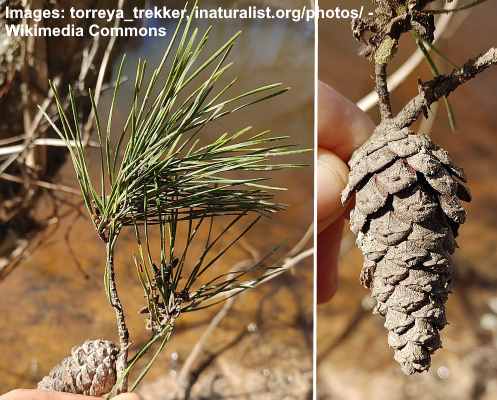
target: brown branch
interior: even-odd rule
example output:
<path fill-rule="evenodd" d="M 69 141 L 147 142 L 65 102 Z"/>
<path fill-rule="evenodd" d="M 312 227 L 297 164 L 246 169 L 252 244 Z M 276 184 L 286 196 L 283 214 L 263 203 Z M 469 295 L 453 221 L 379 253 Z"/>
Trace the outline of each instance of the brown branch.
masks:
<path fill-rule="evenodd" d="M 60 184 L 53 183 L 37 179 L 29 179 L 27 182 L 23 179 L 11 174 L 6 173 L 2 173 L 0 176 L 0 180 L 4 180 L 22 184 L 26 182 L 28 186 L 33 185 L 37 186 L 44 189 L 58 191 L 78 196 L 81 196 L 81 192 L 78 190 L 68 186 Z"/>
<path fill-rule="evenodd" d="M 441 75 L 430 81 L 420 84 L 420 93 L 409 102 L 404 107 L 395 117 L 393 122 L 396 127 L 400 129 L 411 125 L 422 113 L 426 114 L 431 105 L 442 97 L 447 96 L 458 87 L 471 79 L 489 67 L 497 63 L 497 48 L 491 48 L 485 53 L 467 62 L 461 67 L 446 75 Z"/>
<path fill-rule="evenodd" d="M 116 364 L 118 383 L 116 390 L 117 394 L 127 391 L 127 376 L 124 374 L 128 364 L 129 334 L 125 320 L 125 315 L 123 306 L 118 295 L 115 277 L 114 262 L 114 256 L 113 256 L 115 240 L 111 239 L 106 245 L 107 255 L 107 268 L 109 287 L 110 302 L 115 311 L 120 347 L 120 352 Z"/>
<path fill-rule="evenodd" d="M 375 85 L 379 100 L 379 108 L 382 121 L 386 119 L 392 118 L 392 112 L 389 93 L 387 85 L 387 74 L 386 72 L 387 64 L 381 63 L 375 63 Z"/>

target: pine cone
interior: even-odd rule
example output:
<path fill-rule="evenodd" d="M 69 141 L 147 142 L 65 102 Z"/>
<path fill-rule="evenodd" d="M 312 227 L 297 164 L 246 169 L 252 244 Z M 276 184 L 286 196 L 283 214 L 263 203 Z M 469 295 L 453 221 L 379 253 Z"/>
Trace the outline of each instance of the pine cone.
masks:
<path fill-rule="evenodd" d="M 111 391 L 116 382 L 116 360 L 119 350 L 115 344 L 109 341 L 103 340 L 88 340 L 81 345 L 73 348 L 70 356 L 66 358 L 58 365 L 51 370 L 50 374 L 42 379 L 38 385 L 38 389 L 94 396 L 101 396 Z"/>
<path fill-rule="evenodd" d="M 349 182 L 341 197 L 344 204 L 355 191 L 356 203 L 350 219 L 351 229 L 357 236 L 357 244 L 365 257 L 360 279 L 362 284 L 371 289 L 372 295 L 377 301 L 374 312 L 385 316 L 385 326 L 389 331 L 388 342 L 395 352 L 394 357 L 407 375 L 428 370 L 431 363 L 431 354 L 441 346 L 439 332 L 446 324 L 445 305 L 452 276 L 452 263 L 450 257 L 456 246 L 455 238 L 460 224 L 464 222 L 466 214 L 459 200 L 471 201 L 470 192 L 463 183 L 465 179 L 464 172 L 452 163 L 446 151 L 435 145 L 427 136 L 414 134 L 407 128 L 401 129 L 380 125 L 368 141 L 354 153 L 349 163 L 350 169 Z"/>

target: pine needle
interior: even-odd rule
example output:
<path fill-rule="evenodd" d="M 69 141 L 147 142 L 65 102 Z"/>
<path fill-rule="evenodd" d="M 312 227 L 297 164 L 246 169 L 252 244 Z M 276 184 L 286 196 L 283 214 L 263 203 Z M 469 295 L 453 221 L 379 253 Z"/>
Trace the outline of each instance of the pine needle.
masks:
<path fill-rule="evenodd" d="M 231 133 L 225 131 L 210 142 L 200 136 L 214 121 L 284 93 L 289 89 L 280 83 L 269 84 L 237 94 L 230 94 L 238 80 L 231 78 L 223 83 L 232 64 L 226 61 L 241 32 L 237 33 L 211 53 L 206 52 L 211 26 L 202 33 L 192 27 L 193 11 L 186 20 L 181 19 L 158 66 L 147 75 L 147 61 L 138 60 L 136 69 L 131 103 L 125 106 L 118 104 L 125 58 L 121 59 L 105 127 L 101 123 L 101 111 L 96 107 L 95 93 L 89 91 L 99 148 L 100 177 L 95 183 L 90 175 L 88 149 L 84 144 L 80 129 L 84 122 L 79 119 L 78 107 L 69 86 L 69 112 L 65 110 L 56 87 L 50 82 L 59 116 L 58 123 L 40 108 L 42 113 L 68 148 L 85 205 L 98 233 L 107 246 L 107 265 L 104 275 L 104 287 L 110 301 L 115 287 L 113 262 L 114 247 L 122 227 L 134 227 L 138 251 L 134 259 L 138 280 L 145 291 L 147 326 L 155 334 L 120 372 L 119 382 L 123 382 L 139 360 L 160 340 L 159 346 L 134 383 L 132 389 L 142 380 L 171 337 L 176 319 L 182 312 L 197 310 L 215 304 L 212 300 L 240 293 L 285 271 L 288 267 L 267 267 L 266 263 L 273 252 L 247 270 L 222 273 L 202 285 L 201 278 L 220 263 L 221 258 L 261 219 L 286 207 L 274 201 L 274 192 L 286 189 L 269 184 L 266 172 L 298 167 L 303 165 L 275 161 L 279 157 L 294 155 L 306 151 L 287 144 L 285 136 L 274 136 L 268 131 L 254 132 L 249 125 Z M 200 255 L 192 261 L 190 249 L 207 223 L 208 234 Z M 152 254 L 150 236 L 153 225 L 158 227 L 160 238 L 160 256 L 157 261 Z M 213 229 L 215 216 L 231 216 L 231 220 L 216 236 Z M 114 113 L 125 108 L 127 114 L 123 129 L 113 127 Z M 244 223 L 244 227 L 219 249 L 222 239 Z M 242 277 L 261 268 L 260 278 L 244 282 Z M 181 249 L 176 240 L 179 233 L 186 233 L 186 242 Z M 125 327 L 123 307 L 116 303 L 122 315 L 117 328 Z M 127 343 L 121 343 L 121 351 L 127 351 Z"/>
<path fill-rule="evenodd" d="M 101 237 L 106 239 L 111 226 L 115 226 L 117 231 L 122 227 L 137 224 L 155 224 L 174 215 L 178 220 L 223 215 L 239 215 L 251 212 L 267 215 L 283 209 L 284 205 L 273 202 L 273 191 L 284 189 L 261 183 L 266 178 L 254 176 L 257 171 L 270 171 L 298 166 L 293 164 L 273 163 L 272 158 L 303 152 L 284 144 L 285 137 L 272 137 L 269 132 L 253 133 L 249 126 L 231 134 L 225 133 L 210 143 L 198 148 L 201 132 L 213 122 L 223 117 L 286 92 L 287 88 L 280 83 L 265 85 L 236 95 L 228 96 L 236 80 L 231 80 L 226 84 L 220 84 L 231 64 L 225 62 L 241 32 L 238 32 L 210 54 L 204 55 L 211 27 L 201 34 L 191 26 L 192 18 L 191 14 L 186 21 L 180 21 L 159 65 L 153 70 L 147 84 L 145 61 L 138 61 L 134 82 L 134 91 L 124 129 L 118 134 L 117 145 L 112 145 L 113 115 L 118 105 L 118 95 L 122 85 L 121 74 L 125 61 L 124 56 L 121 62 L 109 109 L 106 127 L 101 126 L 99 112 L 96 108 L 93 92 L 89 92 L 95 118 L 96 131 L 100 147 L 100 178 L 98 186 L 92 182 L 88 168 L 88 150 L 83 145 L 79 127 L 82 122 L 78 120 L 78 105 L 70 95 L 71 118 L 66 114 L 57 91 L 52 85 L 59 113 L 61 128 L 45 113 L 51 125 L 68 146 L 85 203 Z M 169 206 L 160 211 L 155 200 L 144 205 L 144 195 Z M 234 179 L 233 173 L 246 177 Z M 77 146 L 68 145 L 75 141 Z"/>

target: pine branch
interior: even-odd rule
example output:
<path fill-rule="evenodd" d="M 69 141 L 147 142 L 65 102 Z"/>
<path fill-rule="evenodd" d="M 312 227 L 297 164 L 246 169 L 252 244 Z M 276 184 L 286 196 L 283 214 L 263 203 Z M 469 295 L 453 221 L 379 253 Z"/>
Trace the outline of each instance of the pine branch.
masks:
<path fill-rule="evenodd" d="M 265 215 L 281 210 L 284 205 L 272 202 L 274 190 L 282 190 L 265 184 L 263 176 L 252 176 L 257 172 L 296 167 L 300 165 L 273 162 L 276 157 L 299 153 L 304 151 L 285 144 L 283 136 L 270 136 L 269 131 L 252 134 L 249 126 L 231 134 L 224 133 L 211 143 L 200 146 L 200 133 L 213 122 L 228 115 L 281 94 L 289 90 L 279 83 L 266 85 L 232 96 L 226 96 L 237 80 L 222 84 L 222 79 L 232 65 L 224 63 L 241 32 L 237 33 L 200 63 L 208 41 L 211 27 L 199 38 L 198 29 L 191 28 L 192 15 L 184 22 L 180 22 L 160 63 L 146 84 L 146 61 L 139 61 L 136 70 L 133 99 L 128 109 L 127 120 L 114 145 L 111 139 L 112 119 L 121 85 L 121 73 L 125 58 L 120 65 L 106 127 L 102 126 L 94 94 L 89 92 L 100 149 L 100 181 L 96 185 L 88 173 L 87 150 L 82 144 L 83 140 L 78 117 L 78 107 L 70 90 L 70 113 L 66 113 L 56 90 L 52 85 L 60 118 L 60 127 L 44 113 L 54 129 L 68 146 L 85 202 L 100 237 L 106 242 L 110 225 L 118 227 L 142 224 L 146 221 L 151 224 L 158 223 L 158 211 L 155 202 L 149 202 L 147 208 L 143 207 L 143 196 L 159 197 L 170 206 L 162 212 L 167 219 L 179 209 L 179 218 L 196 218 L 221 215 L 240 215 L 251 211 Z M 162 82 L 166 61 L 173 60 Z M 236 179 L 232 177 L 233 171 L 246 177 Z"/>
<path fill-rule="evenodd" d="M 118 294 L 115 277 L 114 260 L 114 238 L 106 244 L 106 275 L 109 287 L 108 288 L 109 301 L 115 311 L 119 341 L 120 350 L 116 362 L 116 368 L 118 383 L 115 389 L 116 394 L 122 393 L 127 391 L 127 378 L 124 371 L 127 369 L 128 361 L 129 337 L 129 332 L 126 324 L 124 310 Z"/>
<path fill-rule="evenodd" d="M 141 312 L 146 315 L 146 325 L 157 337 L 169 327 L 174 326 L 174 322 L 185 312 L 197 311 L 220 303 L 247 290 L 253 288 L 278 276 L 313 254 L 313 249 L 303 250 L 310 236 L 307 232 L 303 238 L 280 263 L 270 262 L 270 258 L 276 253 L 276 249 L 243 268 L 233 268 L 226 272 L 214 273 L 214 278 L 203 280 L 205 272 L 223 268 L 222 257 L 259 221 L 260 217 L 251 220 L 231 239 L 226 238 L 232 230 L 243 224 L 244 215 L 237 216 L 214 235 L 214 217 L 196 219 L 195 224 L 193 219 L 180 220 L 176 217 L 169 220 L 163 220 L 159 223 L 160 235 L 160 255 L 158 259 L 152 254 L 149 242 L 149 226 L 145 224 L 141 233 L 138 224 L 135 229 L 138 246 L 138 254 L 135 258 L 136 270 L 145 295 L 146 303 Z M 202 226 L 208 223 L 204 230 L 205 243 L 199 255 L 194 258 L 189 255 L 189 246 L 195 241 L 199 241 L 198 235 Z M 186 243 L 182 249 L 177 249 L 175 238 L 178 231 L 186 232 Z M 250 279 L 245 277 L 250 273 L 257 273 L 257 277 Z M 147 349 L 139 353 L 141 358 L 150 349 L 147 343 Z M 164 205 L 157 198 L 157 206 L 160 210 Z M 218 250 L 220 243 L 224 243 L 222 248 Z M 135 363 L 131 361 L 129 371 Z"/>
<path fill-rule="evenodd" d="M 378 95 L 379 101 L 379 107 L 381 118 L 383 120 L 392 118 L 392 111 L 390 99 L 390 96 L 387 85 L 387 64 L 381 63 L 375 63 L 375 76 L 376 90 Z"/>
<path fill-rule="evenodd" d="M 183 312 L 201 308 L 208 300 L 228 292 L 235 294 L 268 280 L 288 268 L 268 267 L 259 279 L 244 282 L 240 279 L 251 271 L 263 266 L 265 259 L 245 271 L 222 274 L 201 285 L 199 281 L 251 228 L 260 218 L 283 209 L 284 205 L 273 201 L 275 191 L 284 189 L 266 184 L 267 176 L 258 173 L 298 167 L 302 165 L 273 161 L 278 157 L 307 152 L 285 143 L 287 136 L 270 136 L 269 131 L 252 134 L 250 126 L 231 133 L 223 133 L 211 142 L 201 142 L 200 133 L 218 119 L 281 94 L 289 90 L 278 83 L 265 85 L 236 95 L 228 95 L 237 80 L 221 83 L 232 64 L 225 62 L 241 32 L 234 35 L 212 53 L 204 54 L 211 28 L 200 34 L 198 29 L 192 27 L 193 11 L 185 21 L 180 20 L 161 61 L 148 78 L 146 72 L 146 61 L 138 60 L 132 99 L 123 129 L 115 130 L 112 122 L 122 81 L 121 76 L 125 59 L 121 61 L 107 118 L 107 126 L 102 125 L 101 111 L 97 109 L 98 98 L 89 90 L 95 129 L 99 144 L 100 178 L 95 181 L 89 173 L 89 157 L 76 102 L 69 87 L 69 111 L 64 107 L 55 87 L 51 85 L 59 117 L 58 123 L 41 110 L 53 128 L 68 147 L 84 202 L 99 236 L 106 245 L 107 255 L 105 286 L 108 298 L 116 314 L 120 351 L 116 366 L 118 377 L 114 392 L 126 391 L 128 375 L 138 360 L 160 341 L 159 347 L 132 387 L 139 383 L 171 337 L 176 318 Z M 115 280 L 114 247 L 122 227 L 134 226 L 139 252 L 135 260 L 139 280 L 143 287 L 147 303 L 143 311 L 147 313 L 147 326 L 155 335 L 134 357 L 128 360 L 129 335 Z M 209 223 L 206 241 L 199 257 L 189 262 L 189 250 L 205 222 Z M 159 228 L 161 242 L 159 261 L 154 262 L 149 243 L 149 229 L 153 225 Z M 218 216 L 233 216 L 232 221 L 215 236 L 213 232 L 213 219 Z M 251 213 L 256 216 L 228 241 L 221 240 Z M 176 241 L 180 224 L 186 228 L 186 243 L 180 252 Z"/>
<path fill-rule="evenodd" d="M 447 96 L 459 86 L 468 81 L 491 66 L 497 64 L 497 48 L 491 48 L 485 53 L 467 62 L 461 67 L 446 75 L 441 75 L 432 80 L 425 82 L 420 85 L 420 93 L 410 101 L 404 107 L 394 118 L 394 125 L 400 129 L 411 125 L 422 113 L 426 114 L 429 109 L 431 104 L 441 98 Z"/>

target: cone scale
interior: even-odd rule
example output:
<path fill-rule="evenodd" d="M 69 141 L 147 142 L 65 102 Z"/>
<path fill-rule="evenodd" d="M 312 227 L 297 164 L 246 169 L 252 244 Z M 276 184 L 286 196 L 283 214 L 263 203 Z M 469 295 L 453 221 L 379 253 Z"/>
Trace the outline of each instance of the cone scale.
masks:
<path fill-rule="evenodd" d="M 388 331 L 388 343 L 394 350 L 394 357 L 407 375 L 428 370 L 431 364 L 431 354 L 441 346 L 439 331 L 446 325 L 445 306 L 453 273 L 451 256 L 456 246 L 455 238 L 460 224 L 464 223 L 466 213 L 460 202 L 471 200 L 463 171 L 452 163 L 446 151 L 435 145 L 428 136 L 415 134 L 407 128 L 401 129 L 382 123 L 365 144 L 355 151 L 349 163 L 350 169 L 349 182 L 342 195 L 343 205 L 355 194 L 355 208 L 351 211 L 350 221 L 351 229 L 357 237 L 356 243 L 364 255 L 364 263 L 360 278 L 362 284 L 369 289 L 376 302 L 374 311 L 385 318 L 385 327 Z"/>

